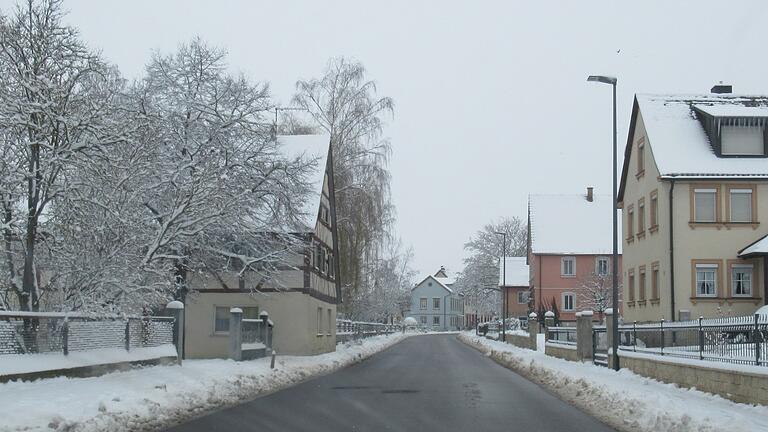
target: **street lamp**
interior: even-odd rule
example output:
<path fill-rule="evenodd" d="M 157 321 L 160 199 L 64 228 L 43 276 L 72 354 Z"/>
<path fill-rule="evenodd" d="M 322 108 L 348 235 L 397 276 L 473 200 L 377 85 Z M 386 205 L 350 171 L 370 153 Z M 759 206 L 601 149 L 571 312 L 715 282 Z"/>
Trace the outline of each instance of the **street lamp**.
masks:
<path fill-rule="evenodd" d="M 498 235 L 501 235 L 503 239 L 502 254 L 502 289 L 501 287 L 503 304 L 502 311 L 502 341 L 506 342 L 506 331 L 507 307 L 507 303 L 506 274 L 505 268 L 506 262 L 506 232 L 494 232 Z"/>
<path fill-rule="evenodd" d="M 618 343 L 619 339 L 618 326 L 618 231 L 617 210 L 618 212 L 617 191 L 617 115 L 616 94 L 617 78 L 608 76 L 589 76 L 587 80 L 591 82 L 598 82 L 612 85 L 613 95 L 613 152 L 612 163 L 613 169 L 612 174 L 613 188 L 612 192 L 613 198 L 612 214 L 613 228 L 612 275 L 612 306 L 613 310 L 612 331 L 613 336 L 612 341 L 613 359 L 614 369 L 619 371 Z"/>

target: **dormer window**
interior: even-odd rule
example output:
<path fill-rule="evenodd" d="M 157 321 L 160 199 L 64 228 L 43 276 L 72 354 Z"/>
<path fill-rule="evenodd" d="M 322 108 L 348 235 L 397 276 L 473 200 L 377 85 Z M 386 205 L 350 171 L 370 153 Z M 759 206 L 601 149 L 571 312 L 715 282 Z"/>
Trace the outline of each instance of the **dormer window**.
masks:
<path fill-rule="evenodd" d="M 723 125 L 720 130 L 722 147 L 722 154 L 728 156 L 765 156 L 764 131 L 764 126 L 754 125 L 736 126 L 738 125 Z"/>
<path fill-rule="evenodd" d="M 746 106 L 734 104 L 719 104 L 717 105 L 693 105 L 694 109 L 705 130 L 715 154 L 719 157 L 764 157 L 768 155 L 766 149 L 766 126 L 768 122 L 768 107 L 756 106 Z"/>

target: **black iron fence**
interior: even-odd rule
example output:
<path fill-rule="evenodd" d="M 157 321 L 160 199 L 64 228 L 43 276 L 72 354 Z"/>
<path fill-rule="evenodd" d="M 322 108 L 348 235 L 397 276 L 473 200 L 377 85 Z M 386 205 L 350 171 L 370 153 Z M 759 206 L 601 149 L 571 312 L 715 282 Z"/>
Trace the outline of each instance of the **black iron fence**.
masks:
<path fill-rule="evenodd" d="M 768 366 L 768 315 L 755 315 L 750 316 L 709 319 L 701 318 L 689 321 L 648 323 L 623 325 L 619 327 L 619 349 L 656 355 L 739 364 Z"/>
<path fill-rule="evenodd" d="M 577 342 L 577 331 L 576 327 L 548 327 L 546 330 L 547 338 L 547 342 L 563 344 L 576 346 Z"/>
<path fill-rule="evenodd" d="M 136 348 L 151 347 L 173 344 L 174 318 L 170 317 L 120 316 L 102 316 L 94 317 L 76 314 L 1 311 L 0 316 L 0 360 L 2 355 L 25 354 L 62 353 L 67 356 L 70 352 L 112 348 L 119 348 L 129 351 Z"/>

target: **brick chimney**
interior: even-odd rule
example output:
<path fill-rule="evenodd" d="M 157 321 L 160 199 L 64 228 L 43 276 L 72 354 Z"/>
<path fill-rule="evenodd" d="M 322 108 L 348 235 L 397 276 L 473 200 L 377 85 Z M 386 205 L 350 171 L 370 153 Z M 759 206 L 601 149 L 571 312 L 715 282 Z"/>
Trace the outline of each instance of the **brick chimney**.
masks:
<path fill-rule="evenodd" d="M 586 198 L 588 202 L 593 202 L 594 198 L 593 189 L 595 188 L 591 187 L 587 187 L 587 191 Z"/>

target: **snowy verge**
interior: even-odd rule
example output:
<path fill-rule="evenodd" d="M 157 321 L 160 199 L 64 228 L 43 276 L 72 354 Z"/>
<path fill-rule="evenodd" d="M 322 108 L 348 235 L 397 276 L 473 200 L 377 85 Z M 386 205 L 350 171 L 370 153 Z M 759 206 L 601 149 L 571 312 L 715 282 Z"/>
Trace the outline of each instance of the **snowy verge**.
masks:
<path fill-rule="evenodd" d="M 362 360 L 389 347 L 414 333 L 382 335 L 338 346 L 335 352 L 312 356 L 277 356 L 275 369 L 270 369 L 270 358 L 239 362 L 228 360 L 186 360 L 183 365 L 154 366 L 89 378 L 54 378 L 28 382 L 11 382 L 0 385 L 0 431 L 125 431 L 159 430 L 204 414 L 215 409 L 235 405 L 267 393 L 279 390 L 313 377 L 329 373 Z"/>
<path fill-rule="evenodd" d="M 743 431 L 768 430 L 768 407 L 734 403 L 723 398 L 693 389 L 688 390 L 637 375 L 626 369 L 616 371 L 586 363 L 572 362 L 548 356 L 542 353 L 478 337 L 471 333 L 464 333 L 459 336 L 460 340 L 484 353 L 498 363 L 520 374 L 555 393 L 561 398 L 618 430 L 647 432 L 664 431 L 690 432 L 699 431 L 726 431 L 730 432 Z"/>
<path fill-rule="evenodd" d="M 66 356 L 62 353 L 20 354 L 9 354 L 0 356 L 0 375 L 11 375 L 54 370 L 69 369 L 81 367 L 150 360 L 168 357 L 176 357 L 176 350 L 172 343 L 155 347 L 148 347 L 134 348 L 130 351 L 120 348 L 106 348 L 83 351 L 72 351 Z"/>

